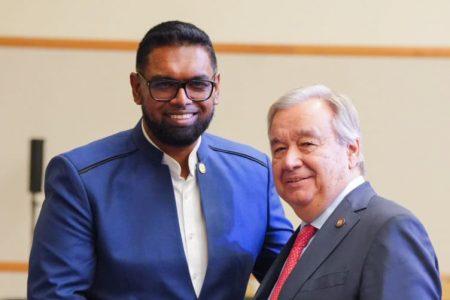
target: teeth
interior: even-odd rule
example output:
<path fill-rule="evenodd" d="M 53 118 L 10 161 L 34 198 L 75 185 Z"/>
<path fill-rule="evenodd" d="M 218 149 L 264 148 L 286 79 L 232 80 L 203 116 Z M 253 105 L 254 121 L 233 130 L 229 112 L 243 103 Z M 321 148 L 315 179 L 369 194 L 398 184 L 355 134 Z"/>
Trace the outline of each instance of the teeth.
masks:
<path fill-rule="evenodd" d="M 178 114 L 170 115 L 171 118 L 176 119 L 188 119 L 192 117 L 193 115 L 192 113 L 188 113 L 186 114 Z"/>

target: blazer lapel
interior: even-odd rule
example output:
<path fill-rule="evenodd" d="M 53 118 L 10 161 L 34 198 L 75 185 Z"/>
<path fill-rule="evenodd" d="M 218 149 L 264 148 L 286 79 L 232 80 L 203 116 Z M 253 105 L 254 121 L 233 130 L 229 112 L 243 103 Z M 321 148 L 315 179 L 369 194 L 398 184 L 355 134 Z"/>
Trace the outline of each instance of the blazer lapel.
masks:
<path fill-rule="evenodd" d="M 280 295 L 280 299 L 293 299 L 304 284 L 312 275 L 322 263 L 333 251 L 352 229 L 356 226 L 360 219 L 358 211 L 366 208 L 371 197 L 375 193 L 371 188 L 369 183 L 364 183 L 347 195 L 318 232 L 308 247 L 303 254 L 299 262 L 296 266 L 287 280 Z M 345 219 L 345 223 L 342 227 L 336 226 L 338 219 Z"/>
<path fill-rule="evenodd" d="M 225 262 L 218 258 L 224 257 L 226 252 L 230 250 L 225 247 L 226 236 L 228 236 L 229 224 L 233 223 L 233 214 L 231 210 L 232 203 L 229 202 L 229 195 L 224 190 L 223 182 L 217 179 L 222 176 L 216 165 L 210 156 L 210 151 L 207 136 L 203 135 L 201 144 L 197 152 L 198 158 L 198 164 L 196 168 L 196 174 L 201 196 L 202 207 L 205 219 L 207 229 L 208 249 L 208 260 L 206 273 L 203 287 L 214 286 L 218 285 L 226 275 L 219 272 L 224 269 L 223 265 Z M 198 299 L 209 299 L 207 292 L 209 292 L 202 289 Z"/>
<path fill-rule="evenodd" d="M 254 300 L 263 300 L 268 299 L 269 296 L 278 278 L 280 273 L 292 247 L 296 237 L 299 230 L 298 228 L 285 245 L 282 250 L 273 263 L 271 267 L 268 271 L 260 285 L 260 287 L 254 297 Z"/>

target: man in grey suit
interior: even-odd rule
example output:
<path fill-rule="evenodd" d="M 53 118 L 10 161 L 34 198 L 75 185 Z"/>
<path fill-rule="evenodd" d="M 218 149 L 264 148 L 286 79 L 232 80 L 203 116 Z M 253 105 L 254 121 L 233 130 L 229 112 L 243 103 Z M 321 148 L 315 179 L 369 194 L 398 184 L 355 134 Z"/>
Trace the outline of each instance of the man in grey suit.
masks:
<path fill-rule="evenodd" d="M 314 299 L 409 300 L 441 299 L 441 287 L 437 259 L 429 238 L 424 227 L 412 213 L 395 203 L 380 197 L 363 177 L 364 171 L 359 121 L 357 111 L 347 98 L 335 93 L 325 86 L 313 86 L 294 90 L 281 97 L 270 109 L 268 115 L 269 135 L 273 160 L 273 171 L 276 187 L 280 195 L 293 209 L 302 222 L 299 229 L 295 232 L 269 270 L 259 288 L 254 299 L 293 299 L 310 300 Z M 303 227 L 313 228 L 312 237 L 297 237 L 299 231 L 303 231 Z M 305 243 L 306 247 L 298 249 L 296 239 Z M 301 257 L 292 259 L 295 254 Z"/>

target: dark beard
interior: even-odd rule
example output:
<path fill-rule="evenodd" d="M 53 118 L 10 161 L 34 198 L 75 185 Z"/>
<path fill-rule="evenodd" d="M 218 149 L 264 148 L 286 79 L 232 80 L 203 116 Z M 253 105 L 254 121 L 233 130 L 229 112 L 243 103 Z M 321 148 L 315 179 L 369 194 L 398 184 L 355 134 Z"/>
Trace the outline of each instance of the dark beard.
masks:
<path fill-rule="evenodd" d="M 175 147 L 184 147 L 193 144 L 208 127 L 213 117 L 214 113 L 214 108 L 211 112 L 209 116 L 204 120 L 198 119 L 192 126 L 186 127 L 175 127 L 168 124 L 163 121 L 159 123 L 154 122 L 146 113 L 144 108 L 142 105 L 142 111 L 144 120 L 150 130 L 159 141 L 165 144 Z"/>

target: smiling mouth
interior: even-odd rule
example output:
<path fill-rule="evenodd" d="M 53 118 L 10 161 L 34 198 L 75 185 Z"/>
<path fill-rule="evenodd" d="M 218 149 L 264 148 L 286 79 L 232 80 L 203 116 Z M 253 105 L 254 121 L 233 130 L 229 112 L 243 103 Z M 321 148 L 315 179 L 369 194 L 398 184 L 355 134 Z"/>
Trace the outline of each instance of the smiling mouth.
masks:
<path fill-rule="evenodd" d="M 168 116 L 172 119 L 176 119 L 179 120 L 189 119 L 193 117 L 194 115 L 194 113 L 187 113 L 183 114 L 171 114 Z"/>
<path fill-rule="evenodd" d="M 288 183 L 293 183 L 300 182 L 309 178 L 311 177 L 296 177 L 294 178 L 290 178 L 285 181 Z"/>

